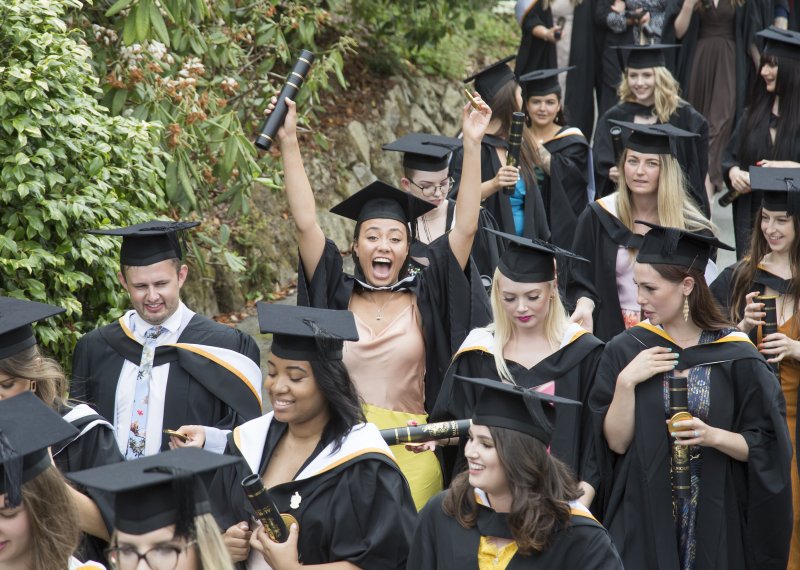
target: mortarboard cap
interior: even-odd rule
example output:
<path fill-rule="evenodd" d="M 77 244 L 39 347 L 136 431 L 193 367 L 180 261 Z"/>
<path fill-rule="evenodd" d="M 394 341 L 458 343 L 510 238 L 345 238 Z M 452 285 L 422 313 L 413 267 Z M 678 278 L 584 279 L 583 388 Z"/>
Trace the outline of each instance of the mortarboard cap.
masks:
<path fill-rule="evenodd" d="M 790 58 L 796 60 L 800 60 L 800 33 L 793 31 L 785 30 L 772 26 L 757 33 L 757 36 L 765 39 L 764 53 L 765 55 Z"/>
<path fill-rule="evenodd" d="M 123 237 L 120 255 L 120 260 L 123 265 L 140 267 L 151 265 L 164 260 L 176 258 L 182 259 L 183 255 L 178 238 L 177 232 L 198 226 L 201 222 L 182 222 L 154 220 L 123 228 L 88 230 L 90 234 L 119 236 Z"/>
<path fill-rule="evenodd" d="M 281 358 L 292 360 L 314 361 L 323 360 L 341 360 L 343 341 L 355 341 L 359 338 L 353 314 L 347 310 L 338 310 L 322 309 L 302 306 L 282 305 L 259 302 L 257 305 L 260 333 L 273 333 L 271 352 Z"/>
<path fill-rule="evenodd" d="M 437 172 L 448 168 L 450 152 L 462 145 L 462 141 L 456 138 L 422 133 L 413 133 L 382 146 L 383 150 L 400 152 L 404 153 L 403 158 L 403 167 L 411 169 L 428 172 Z"/>
<path fill-rule="evenodd" d="M 211 512 L 211 504 L 205 487 L 199 476 L 225 466 L 239 462 L 241 458 L 218 454 L 195 448 L 181 448 L 142 458 L 67 474 L 67 478 L 86 487 L 114 493 L 115 529 L 128 534 L 141 535 L 174 524 L 178 536 L 187 536 L 193 533 L 194 517 Z"/>
<path fill-rule="evenodd" d="M 372 219 L 390 219 L 399 221 L 407 224 L 436 207 L 435 205 L 425 201 L 381 181 L 377 180 L 368 185 L 330 209 L 332 213 L 360 222 Z"/>
<path fill-rule="evenodd" d="M 630 69 L 643 69 L 666 66 L 666 59 L 665 50 L 679 48 L 679 44 L 651 44 L 647 45 L 633 45 L 615 46 L 623 54 L 627 53 L 627 59 L 622 67 Z"/>
<path fill-rule="evenodd" d="M 536 70 L 525 74 L 520 77 L 519 81 L 522 87 L 524 101 L 533 96 L 542 96 L 554 93 L 560 93 L 561 89 L 558 77 L 559 74 L 572 70 L 576 66 L 570 66 L 561 68 Z"/>
<path fill-rule="evenodd" d="M 7 297 L 0 297 L 0 359 L 12 356 L 36 344 L 37 342 L 33 332 L 32 323 L 63 313 L 65 309 L 51 305 Z"/>
<path fill-rule="evenodd" d="M 5 505 L 0 504 L 0 508 L 7 507 L 13 508 L 21 504 L 21 489 L 23 485 L 45 471 L 52 464 L 48 449 L 52 445 L 76 435 L 79 431 L 63 419 L 29 390 L 14 397 L 0 400 L 0 494 L 5 494 Z"/>
<path fill-rule="evenodd" d="M 749 171 L 751 189 L 763 191 L 762 207 L 771 211 L 785 211 L 790 215 L 800 214 L 800 168 L 773 168 L 750 166 Z"/>
<path fill-rule="evenodd" d="M 640 124 L 610 119 L 609 122 L 631 130 L 632 131 L 625 144 L 626 148 L 642 153 L 655 154 L 665 154 L 676 155 L 671 139 L 676 138 L 696 137 L 700 135 L 676 127 L 670 124 Z"/>
<path fill-rule="evenodd" d="M 644 236 L 636 258 L 638 263 L 677 265 L 704 271 L 714 248 L 719 248 L 734 251 L 733 247 L 719 241 L 716 237 L 703 235 L 676 228 L 666 227 L 644 221 L 636 220 L 636 222 L 652 228 Z"/>
<path fill-rule="evenodd" d="M 554 260 L 556 256 L 584 261 L 588 260 L 573 253 L 541 240 L 527 238 L 487 228 L 484 229 L 509 241 L 508 246 L 499 261 L 498 268 L 505 277 L 519 283 L 540 283 L 550 281 L 555 278 L 555 265 Z"/>
<path fill-rule="evenodd" d="M 472 415 L 473 424 L 511 429 L 531 436 L 548 445 L 554 429 L 556 410 L 552 404 L 582 406 L 580 402 L 493 380 L 481 378 L 470 378 L 456 375 L 456 379 L 462 383 L 461 389 L 475 391 L 475 408 Z"/>
<path fill-rule="evenodd" d="M 494 63 L 472 75 L 464 79 L 462 83 L 468 83 L 474 80 L 474 89 L 479 93 L 481 97 L 487 104 L 491 103 L 494 97 L 507 82 L 515 80 L 515 76 L 510 67 L 506 64 L 515 58 L 515 54 L 504 58 Z"/>

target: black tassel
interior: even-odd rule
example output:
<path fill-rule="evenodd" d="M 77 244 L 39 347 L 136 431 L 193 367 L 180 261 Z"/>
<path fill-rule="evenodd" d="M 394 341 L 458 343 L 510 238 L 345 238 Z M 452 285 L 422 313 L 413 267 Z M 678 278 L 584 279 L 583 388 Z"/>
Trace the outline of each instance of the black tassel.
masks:
<path fill-rule="evenodd" d="M 23 457 L 16 452 L 12 446 L 4 433 L 0 430 L 0 463 L 3 467 L 4 477 L 5 501 L 4 508 L 14 508 L 20 505 L 22 498 L 21 493 L 23 469 Z"/>
<path fill-rule="evenodd" d="M 176 507 L 175 536 L 180 537 L 195 538 L 195 526 L 194 522 L 195 514 L 195 495 L 194 491 L 195 477 L 191 472 L 173 467 L 160 466 L 146 470 L 149 472 L 158 472 L 167 473 L 172 476 L 171 487 L 172 485 L 172 494 Z"/>

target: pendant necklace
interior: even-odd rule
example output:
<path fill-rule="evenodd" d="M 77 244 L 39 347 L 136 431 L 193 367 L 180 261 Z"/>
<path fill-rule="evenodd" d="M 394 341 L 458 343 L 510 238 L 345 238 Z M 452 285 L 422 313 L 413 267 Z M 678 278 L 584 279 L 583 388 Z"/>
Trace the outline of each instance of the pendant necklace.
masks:
<path fill-rule="evenodd" d="M 372 303 L 377 307 L 377 312 L 375 318 L 378 322 L 384 318 L 383 310 L 392 299 L 398 291 L 394 291 L 389 297 L 386 302 L 379 306 L 378 305 L 374 298 L 372 291 L 369 298 Z"/>

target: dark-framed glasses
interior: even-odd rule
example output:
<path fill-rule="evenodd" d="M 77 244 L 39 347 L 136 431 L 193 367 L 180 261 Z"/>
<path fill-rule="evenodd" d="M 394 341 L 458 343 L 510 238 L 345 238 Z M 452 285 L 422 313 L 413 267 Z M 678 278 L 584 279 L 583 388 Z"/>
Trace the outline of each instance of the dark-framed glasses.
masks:
<path fill-rule="evenodd" d="M 136 570 L 143 558 L 151 570 L 175 570 L 181 555 L 185 550 L 195 545 L 197 541 L 192 541 L 183 545 L 169 544 L 160 544 L 153 547 L 144 553 L 140 553 L 135 547 L 129 545 L 112 547 L 105 550 L 105 554 L 115 570 Z"/>
<path fill-rule="evenodd" d="M 455 179 L 449 176 L 446 180 L 439 184 L 422 186 L 410 179 L 409 182 L 420 190 L 424 196 L 429 197 L 434 196 L 438 191 L 448 195 L 455 183 Z"/>

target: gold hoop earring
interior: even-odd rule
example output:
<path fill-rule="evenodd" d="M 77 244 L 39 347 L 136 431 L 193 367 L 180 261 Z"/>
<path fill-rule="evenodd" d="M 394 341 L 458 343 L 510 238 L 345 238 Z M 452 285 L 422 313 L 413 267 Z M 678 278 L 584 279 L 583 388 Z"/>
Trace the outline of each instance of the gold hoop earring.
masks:
<path fill-rule="evenodd" d="M 36 392 L 37 382 L 38 381 L 32 380 L 30 382 L 30 391 L 34 393 Z"/>
<path fill-rule="evenodd" d="M 683 309 L 683 315 L 684 321 L 688 323 L 690 312 L 688 300 L 688 295 L 686 295 L 684 300 Z"/>

